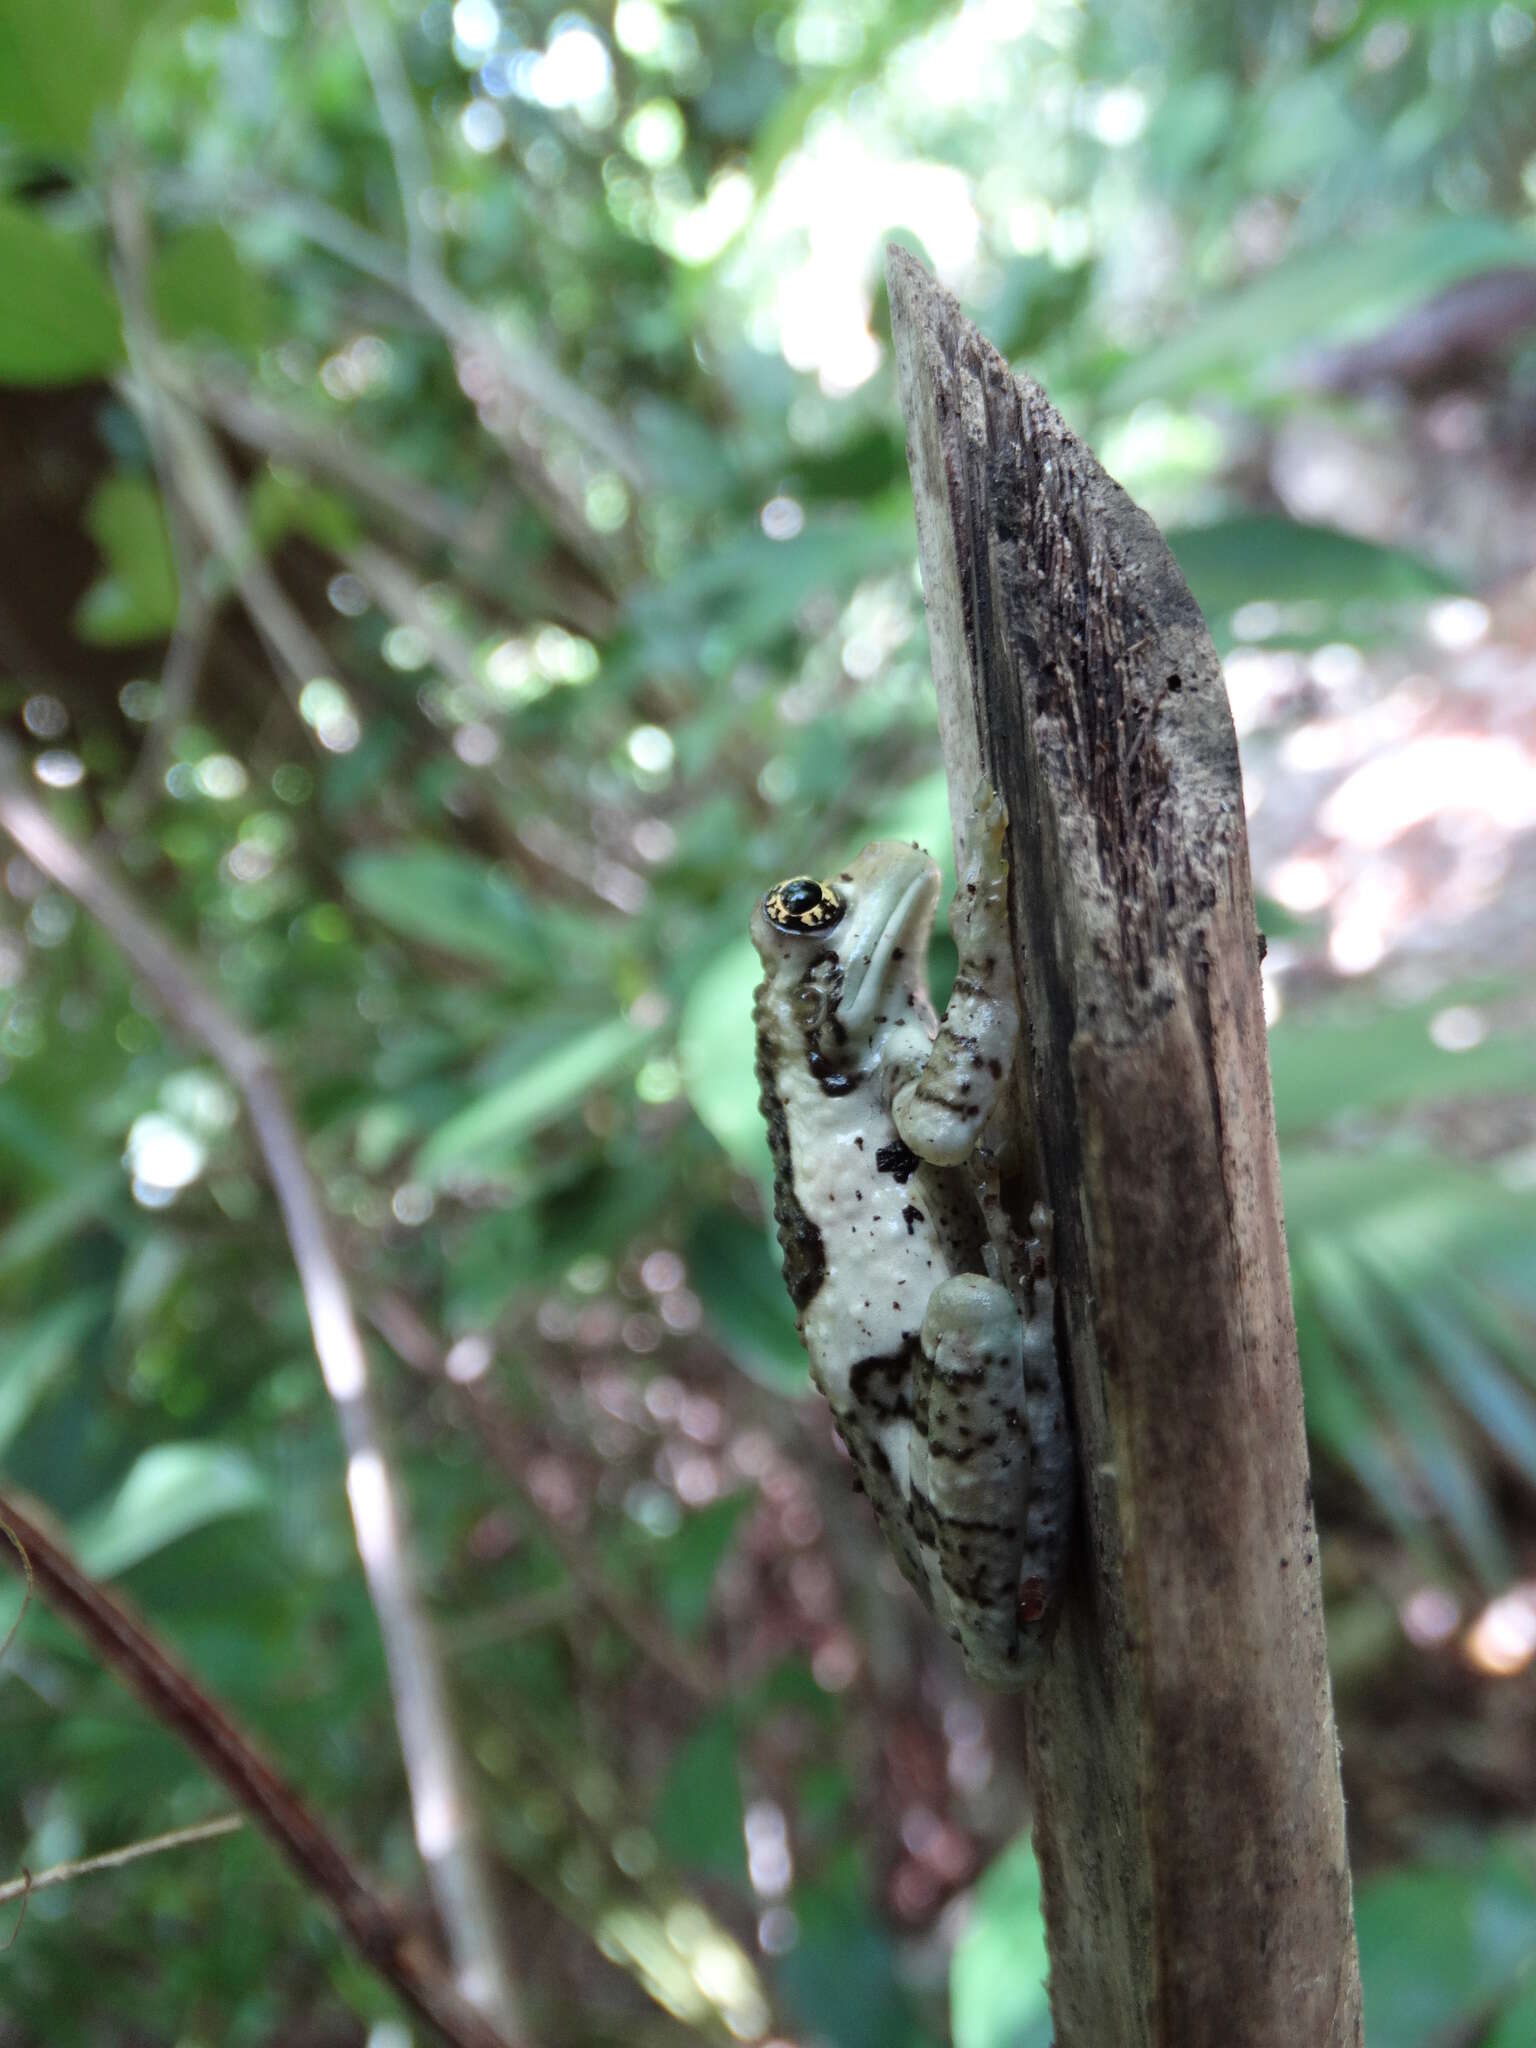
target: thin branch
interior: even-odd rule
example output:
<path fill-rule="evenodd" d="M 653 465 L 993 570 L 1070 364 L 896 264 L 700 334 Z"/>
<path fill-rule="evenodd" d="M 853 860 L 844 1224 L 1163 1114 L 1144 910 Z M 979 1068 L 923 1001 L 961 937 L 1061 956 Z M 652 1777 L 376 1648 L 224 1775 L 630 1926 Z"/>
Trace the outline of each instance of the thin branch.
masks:
<path fill-rule="evenodd" d="M 146 284 L 150 255 L 147 222 L 134 167 L 120 163 L 107 188 L 115 272 L 122 308 L 130 372 L 120 383 L 124 397 L 141 420 L 161 475 L 169 517 L 181 518 L 180 507 L 228 574 L 296 712 L 304 686 L 313 678 L 329 674 L 332 664 L 326 651 L 283 590 L 250 533 L 238 489 L 201 420 L 180 402 L 157 368 L 164 353 L 155 325 Z"/>
<path fill-rule="evenodd" d="M 346 0 L 346 10 L 368 74 L 394 169 L 403 217 L 408 271 L 415 280 L 428 279 L 442 270 L 441 248 L 431 211 L 433 192 L 427 145 L 411 88 L 391 24 L 372 0 Z"/>
<path fill-rule="evenodd" d="M 398 251 L 345 214 L 312 197 L 249 184 L 220 189 L 216 195 L 180 179 L 168 188 L 205 211 L 232 205 L 282 221 L 303 238 L 386 287 L 417 310 L 436 329 L 458 358 L 461 374 L 477 362 L 489 368 L 496 391 L 516 413 L 528 409 L 557 424 L 639 491 L 647 485 L 647 472 L 629 437 L 604 407 L 532 348 L 513 341 L 494 317 L 481 310 L 438 266 L 417 275 Z M 512 434 L 493 428 L 540 494 L 568 542 L 586 557 L 608 562 L 612 554 L 595 536 L 576 497 L 552 477 L 541 453 L 520 430 Z"/>
<path fill-rule="evenodd" d="M 247 1826 L 244 1814 L 229 1814 L 198 1824 L 170 1831 L 86 1858 L 57 1864 L 35 1874 L 25 1873 L 20 1877 L 0 1884 L 0 1904 L 98 1872 L 124 1867 L 139 1860 L 235 1833 Z"/>
<path fill-rule="evenodd" d="M 650 896 L 645 876 L 532 810 L 545 796 L 536 768 L 510 747 L 487 761 L 458 760 L 468 779 L 485 790 L 498 828 L 506 824 L 507 799 L 512 798 L 510 827 L 515 849 L 604 904 L 634 916 Z M 489 693 L 473 644 L 424 599 L 420 579 L 411 566 L 371 542 L 359 542 L 349 553 L 346 561 L 388 617 L 419 632 L 437 665 L 475 699 L 485 700 Z"/>
<path fill-rule="evenodd" d="M 397 1293 L 385 1293 L 368 1301 L 364 1312 L 386 1342 L 407 1365 L 438 1382 L 477 1437 L 487 1457 L 511 1480 L 520 1503 L 537 1519 L 540 1532 L 575 1585 L 648 1662 L 696 1699 L 713 1702 L 721 1693 L 720 1681 L 708 1664 L 651 1621 L 638 1603 L 609 1583 L 605 1575 L 593 1565 L 583 1545 L 540 1506 L 532 1478 L 532 1463 L 516 1421 L 490 1390 L 479 1382 L 456 1381 L 448 1373 L 442 1348 L 411 1302 Z"/>
<path fill-rule="evenodd" d="M 474 698 L 489 698 L 488 685 L 472 643 L 423 598 L 421 578 L 410 566 L 374 542 L 357 542 L 347 554 L 347 564 L 388 617 L 418 633 L 437 666 Z"/>
<path fill-rule="evenodd" d="M 313 679 L 335 673 L 333 658 L 284 590 L 249 530 L 239 489 L 202 422 L 160 387 L 158 399 L 151 397 L 143 379 L 127 379 L 126 393 L 137 410 L 147 407 L 159 411 L 176 486 L 211 551 L 219 558 L 274 666 L 285 693 L 297 712 L 304 686 Z"/>
<path fill-rule="evenodd" d="M 326 1900 L 364 1961 L 393 1986 L 408 2006 L 455 2048 L 506 2048 L 513 2037 L 499 2032 L 454 1989 L 440 1963 L 404 1927 L 289 1783 L 266 1760 L 222 1708 L 121 1601 L 85 1574 L 63 1548 L 7 1499 L 0 1499 L 0 1512 L 24 1548 L 39 1595 L 174 1734 L 199 1758 L 278 1849 L 303 1883 Z M 8 1547 L 0 1555 L 19 1569 Z"/>
<path fill-rule="evenodd" d="M 646 481 L 646 473 L 626 434 L 598 403 L 532 349 L 512 342 L 500 327 L 438 269 L 421 278 L 413 277 L 404 260 L 390 245 L 337 210 L 307 196 L 266 191 L 244 194 L 235 192 L 234 202 L 273 211 L 303 236 L 411 303 L 457 352 L 465 349 L 490 355 L 506 393 L 557 422 L 639 489 Z"/>
<path fill-rule="evenodd" d="M 218 611 L 204 585 L 200 569 L 194 568 L 189 580 L 178 567 L 181 604 L 162 668 L 159 700 L 131 772 L 110 812 L 113 826 L 118 831 L 131 830 L 145 817 L 153 801 L 175 732 L 192 714 Z"/>
<path fill-rule="evenodd" d="M 178 614 L 162 672 L 160 703 L 142 743 L 139 757 L 115 809 L 115 824 L 131 829 L 147 810 L 174 732 L 191 710 L 218 610 L 206 580 L 204 559 L 167 444 L 166 424 L 152 387 L 146 386 L 145 403 L 138 409 L 160 488 L 178 594 Z M 125 339 L 131 352 L 155 332 L 148 290 L 149 259 L 148 232 L 134 164 L 125 157 L 114 169 L 108 185 L 107 208 L 112 227 L 112 270 L 124 315 Z"/>
<path fill-rule="evenodd" d="M 178 1031 L 210 1053 L 241 1096 L 280 1209 L 307 1309 L 318 1362 L 335 1407 L 347 1459 L 347 1489 L 356 1538 L 385 1651 L 419 1847 L 465 1995 L 515 2036 L 519 2020 L 488 1873 L 475 1832 L 468 1776 L 449 1708 L 445 1679 L 418 1583 L 414 1550 L 369 1383 L 367 1355 L 323 1200 L 305 1159 L 304 1142 L 266 1048 L 216 998 L 162 933 L 94 859 L 58 830 L 20 778 L 14 746 L 0 749 L 0 826 L 30 860 L 99 923 L 152 991 Z"/>
<path fill-rule="evenodd" d="M 166 363 L 163 368 L 179 393 L 211 416 L 229 433 L 266 456 L 330 477 L 418 533 L 457 552 L 489 553 L 491 536 L 479 532 L 481 517 L 427 484 L 384 462 L 337 433 L 329 433 L 256 396 L 226 376 L 200 372 L 195 381 L 180 374 L 179 368 Z"/>
<path fill-rule="evenodd" d="M 231 436 L 272 460 L 288 463 L 310 476 L 336 482 L 395 521 L 419 545 L 437 543 L 453 553 L 456 570 L 467 582 L 518 617 L 550 617 L 598 640 L 614 628 L 614 605 L 596 584 L 523 566 L 518 569 L 518 588 L 509 590 L 498 549 L 507 504 L 492 494 L 472 510 L 413 476 L 375 457 L 326 424 L 312 423 L 252 394 L 227 378 L 202 371 L 193 379 L 164 359 L 156 366 L 164 381 Z"/>

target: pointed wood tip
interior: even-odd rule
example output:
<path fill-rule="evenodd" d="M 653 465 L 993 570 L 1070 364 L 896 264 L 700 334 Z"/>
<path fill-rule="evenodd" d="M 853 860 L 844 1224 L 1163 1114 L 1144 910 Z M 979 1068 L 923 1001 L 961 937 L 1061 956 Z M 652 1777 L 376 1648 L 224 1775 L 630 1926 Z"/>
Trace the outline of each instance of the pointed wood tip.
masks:
<path fill-rule="evenodd" d="M 891 306 L 893 331 L 903 326 L 915 326 L 926 319 L 927 323 L 964 321 L 964 316 L 955 297 L 911 250 L 895 241 L 886 244 L 886 283 Z"/>

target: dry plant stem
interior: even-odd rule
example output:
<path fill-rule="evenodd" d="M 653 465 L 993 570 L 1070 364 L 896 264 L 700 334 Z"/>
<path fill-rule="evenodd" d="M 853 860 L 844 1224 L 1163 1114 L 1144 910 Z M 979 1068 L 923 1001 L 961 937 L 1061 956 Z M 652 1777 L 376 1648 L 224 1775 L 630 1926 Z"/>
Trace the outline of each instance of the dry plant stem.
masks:
<path fill-rule="evenodd" d="M 0 826 L 29 859 L 97 921 L 149 987 L 177 1030 L 211 1055 L 240 1094 L 282 1214 L 307 1309 L 316 1354 L 337 1415 L 347 1460 L 347 1489 L 356 1539 L 386 1656 L 417 1839 L 463 1993 L 511 2037 L 519 2031 L 519 2018 L 489 1874 L 476 1836 L 468 1776 L 451 1716 L 443 1672 L 418 1583 L 414 1551 L 370 1386 L 367 1355 L 327 1213 L 304 1155 L 303 1140 L 267 1051 L 204 986 L 196 973 L 110 876 L 56 827 L 22 782 L 9 745 L 0 752 Z"/>
<path fill-rule="evenodd" d="M 48 1534 L 7 1499 L 0 1499 L 0 1513 L 25 1550 L 37 1593 L 227 1788 L 246 1814 L 274 1842 L 301 1880 L 328 1903 L 361 1956 L 452 2048 L 508 2048 L 514 2036 L 498 2031 L 453 1988 L 443 1968 L 419 1940 L 404 1933 L 396 1916 L 364 1880 L 334 1839 L 229 1717 L 123 1603 L 87 1576 Z M 19 1570 L 13 1551 L 5 1545 L 0 1551 Z"/>
<path fill-rule="evenodd" d="M 30 1873 L 0 1884 L 0 1905 L 86 1876 L 124 1867 L 139 1860 L 222 1837 L 245 1828 L 245 1816 L 233 1814 L 143 1839 L 91 1857 L 54 1865 L 34 1874 Z"/>
<path fill-rule="evenodd" d="M 1010 911 L 1030 1045 L 1028 1093 L 1051 1208 L 1085 1511 L 1054 1657 L 1029 1704 L 1029 1744 L 1058 2048 L 1359 2048 L 1360 1988 L 1268 1070 L 1254 911 L 1235 735 L 1213 645 L 1164 541 L 1026 378 L 1017 379 L 918 263 L 892 248 L 888 273 L 947 775 L 957 820 L 985 776 L 1009 807 Z"/>

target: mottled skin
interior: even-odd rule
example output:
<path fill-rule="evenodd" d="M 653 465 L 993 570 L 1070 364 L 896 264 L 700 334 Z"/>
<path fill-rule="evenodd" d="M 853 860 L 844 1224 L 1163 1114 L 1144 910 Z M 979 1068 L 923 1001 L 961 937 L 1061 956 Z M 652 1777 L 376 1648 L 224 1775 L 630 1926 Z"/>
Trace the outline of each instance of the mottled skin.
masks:
<path fill-rule="evenodd" d="M 961 962 L 942 1025 L 934 1018 L 925 960 L 940 885 L 937 865 L 916 846 L 876 841 L 831 883 L 795 878 L 766 893 L 750 926 L 766 972 L 755 999 L 760 1093 L 775 1161 L 775 1209 L 786 1274 L 812 1367 L 900 1569 L 959 1645 L 972 1676 L 1001 1689 L 1025 1684 L 1042 1665 L 1066 1538 L 1070 1482 L 1047 1255 L 1039 1238 L 1016 1254 L 987 1172 L 986 1126 L 1015 1060 L 1019 1033 L 1008 939 L 1001 809 L 990 793 L 978 805 L 951 917 Z M 1024 1312 L 1001 1279 L 1007 1271 L 1028 1300 Z M 1033 1220 L 1043 1240 L 1050 1220 L 1042 1209 Z"/>

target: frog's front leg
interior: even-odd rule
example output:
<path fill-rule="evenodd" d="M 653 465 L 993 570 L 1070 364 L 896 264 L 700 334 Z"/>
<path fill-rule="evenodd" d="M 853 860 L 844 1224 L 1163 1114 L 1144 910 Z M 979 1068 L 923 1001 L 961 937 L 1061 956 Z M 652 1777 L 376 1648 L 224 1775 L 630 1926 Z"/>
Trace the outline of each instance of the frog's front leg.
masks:
<path fill-rule="evenodd" d="M 1008 918 L 1005 840 L 1006 813 L 996 793 L 987 788 L 979 798 L 966 830 L 960 877 L 951 908 L 951 926 L 959 955 L 958 969 L 942 1022 L 921 1070 L 904 1082 L 893 1097 L 893 1117 L 903 1141 L 921 1158 L 938 1165 L 957 1165 L 970 1155 L 1013 1066 L 1021 1033 Z"/>

